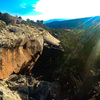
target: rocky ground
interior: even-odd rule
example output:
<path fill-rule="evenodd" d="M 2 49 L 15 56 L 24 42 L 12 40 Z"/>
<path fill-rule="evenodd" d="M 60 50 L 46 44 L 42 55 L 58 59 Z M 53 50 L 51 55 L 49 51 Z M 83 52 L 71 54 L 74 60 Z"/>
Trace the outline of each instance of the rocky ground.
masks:
<path fill-rule="evenodd" d="M 27 76 L 19 74 L 19 75 L 14 74 L 12 75 L 7 78 L 3 80 L 0 80 L 0 100 L 59 100 L 58 97 L 60 90 L 60 85 L 59 87 L 58 83 L 54 82 L 51 83 L 46 81 L 39 81 L 35 79 L 35 78 L 31 76 Z"/>
<path fill-rule="evenodd" d="M 31 76 L 28 76 L 29 74 L 26 76 L 26 72 L 25 74 L 24 71 L 28 72 L 28 70 L 24 68 L 32 67 L 34 66 L 37 60 L 40 56 L 42 53 L 44 45 L 48 45 L 50 44 L 58 47 L 60 42 L 59 40 L 55 38 L 47 31 L 42 28 L 36 27 L 30 27 L 26 25 L 22 24 L 19 24 L 14 26 L 10 25 L 9 25 L 5 27 L 0 30 L 0 79 L 3 79 L 1 80 L 0 81 L 0 100 L 61 100 L 57 97 L 59 97 L 60 87 L 58 83 L 56 82 L 40 81 L 35 79 L 31 73 Z M 20 72 L 21 74 L 18 73 Z M 17 73 L 19 74 L 14 74 Z M 16 63 L 17 62 L 19 63 Z M 24 67 L 25 66 L 27 67 Z M 22 75 L 23 74 L 25 75 Z"/>

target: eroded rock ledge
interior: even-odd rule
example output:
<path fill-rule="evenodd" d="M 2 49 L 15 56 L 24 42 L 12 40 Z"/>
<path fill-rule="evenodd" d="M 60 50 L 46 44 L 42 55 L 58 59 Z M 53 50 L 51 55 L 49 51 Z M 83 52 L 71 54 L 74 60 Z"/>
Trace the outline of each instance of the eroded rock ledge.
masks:
<path fill-rule="evenodd" d="M 39 57 L 42 53 L 43 49 L 44 41 L 47 43 L 49 43 L 56 46 L 59 46 L 60 41 L 52 36 L 49 32 L 41 28 L 32 27 L 26 26 L 22 24 L 17 24 L 19 25 L 13 26 L 11 25 L 7 26 L 1 30 L 0 35 L 0 79 L 2 79 L 7 78 L 10 74 L 14 73 L 12 72 L 18 73 L 19 71 L 25 74 L 29 74 L 35 63 Z"/>

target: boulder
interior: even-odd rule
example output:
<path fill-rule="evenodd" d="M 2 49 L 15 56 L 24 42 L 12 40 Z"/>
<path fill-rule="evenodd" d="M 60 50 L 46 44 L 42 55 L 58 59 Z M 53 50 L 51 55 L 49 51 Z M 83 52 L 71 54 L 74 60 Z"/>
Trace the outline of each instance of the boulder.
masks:
<path fill-rule="evenodd" d="M 20 24 L 13 26 L 11 25 L 7 26 L 0 31 L 0 79 L 2 79 L 6 78 L 14 72 L 17 73 L 21 72 L 22 73 L 26 74 L 30 74 L 31 70 L 41 54 L 42 54 L 44 43 L 44 42 L 57 46 L 59 46 L 60 41 L 52 36 L 49 32 L 41 28 L 33 27 L 26 26 L 22 24 Z"/>
<path fill-rule="evenodd" d="M 5 79 L 0 81 L 0 100 L 60 100 L 60 99 L 56 97 L 59 97 L 60 90 L 60 86 L 59 85 L 57 82 L 53 82 L 51 83 L 52 82 L 42 81 L 37 80 L 33 77 L 27 76 L 19 74 L 19 75 L 14 74 Z"/>

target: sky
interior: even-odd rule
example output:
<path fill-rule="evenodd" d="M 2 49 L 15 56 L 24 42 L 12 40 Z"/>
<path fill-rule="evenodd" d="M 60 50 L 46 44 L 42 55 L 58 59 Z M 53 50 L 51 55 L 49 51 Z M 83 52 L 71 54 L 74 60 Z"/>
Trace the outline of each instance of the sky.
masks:
<path fill-rule="evenodd" d="M 46 21 L 44 20 L 55 19 L 72 19 L 77 18 L 88 17 L 100 15 L 100 0 L 0 0 L 0 11 L 3 13 L 7 12 L 8 13 L 14 16 L 22 16 L 23 19 L 27 19 L 28 18 L 35 21 L 38 20 L 42 20 Z"/>

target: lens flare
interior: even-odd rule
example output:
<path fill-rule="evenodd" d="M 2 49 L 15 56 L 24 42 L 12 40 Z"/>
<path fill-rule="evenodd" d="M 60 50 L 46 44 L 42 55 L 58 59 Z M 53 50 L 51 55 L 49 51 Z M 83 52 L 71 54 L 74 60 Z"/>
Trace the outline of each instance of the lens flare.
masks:
<path fill-rule="evenodd" d="M 85 79 L 91 75 L 91 71 L 95 66 L 95 61 L 97 57 L 97 56 L 100 52 L 100 38 L 97 43 L 91 53 L 89 57 L 85 66 Z"/>

